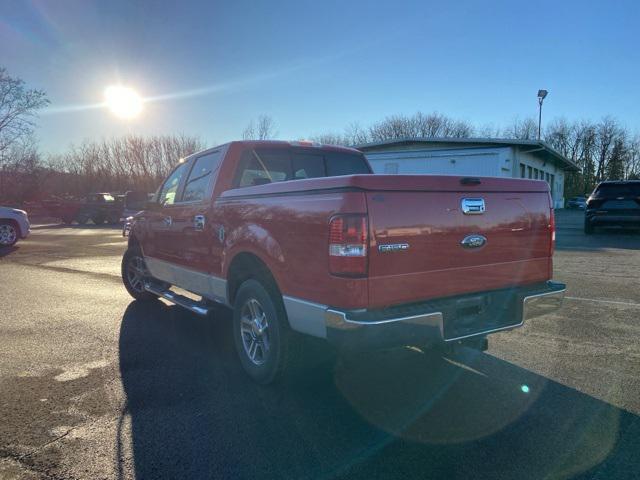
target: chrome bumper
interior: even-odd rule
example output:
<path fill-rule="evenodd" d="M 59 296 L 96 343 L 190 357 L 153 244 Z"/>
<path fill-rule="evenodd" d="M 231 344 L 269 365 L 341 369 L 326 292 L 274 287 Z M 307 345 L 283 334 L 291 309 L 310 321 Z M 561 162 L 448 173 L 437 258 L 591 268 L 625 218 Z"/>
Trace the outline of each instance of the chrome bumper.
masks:
<path fill-rule="evenodd" d="M 445 326 L 446 321 L 453 321 L 450 309 L 426 311 L 407 315 L 392 315 L 388 318 L 368 318 L 365 312 L 355 313 L 328 308 L 325 312 L 325 321 L 328 340 L 332 343 L 347 347 L 352 343 L 361 343 L 365 345 L 386 344 L 409 344 L 413 341 L 421 345 L 432 343 L 452 342 L 474 337 L 478 337 L 501 331 L 513 329 L 522 326 L 524 322 L 533 318 L 551 313 L 561 307 L 566 289 L 564 284 L 551 281 L 535 288 L 517 290 L 512 294 L 517 295 L 513 315 L 505 325 L 491 325 L 468 334 L 447 336 Z M 455 298 L 439 302 L 456 302 Z"/>
<path fill-rule="evenodd" d="M 526 296 L 523 300 L 523 322 L 533 318 L 551 313 L 559 309 L 562 305 L 564 299 L 566 288 L 562 283 L 557 288 L 547 292 Z"/>

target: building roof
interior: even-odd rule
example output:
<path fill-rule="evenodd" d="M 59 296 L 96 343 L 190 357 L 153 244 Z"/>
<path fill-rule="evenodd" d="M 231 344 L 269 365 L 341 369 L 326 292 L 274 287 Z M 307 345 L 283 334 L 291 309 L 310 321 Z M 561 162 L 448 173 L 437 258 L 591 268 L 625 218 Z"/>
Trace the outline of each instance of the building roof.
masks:
<path fill-rule="evenodd" d="M 525 152 L 534 153 L 558 164 L 565 170 L 572 171 L 578 171 L 579 169 L 576 164 L 544 142 L 539 140 L 502 139 L 498 138 L 476 138 L 472 137 L 464 138 L 420 137 L 407 137 L 402 138 L 368 143 L 354 146 L 358 149 L 364 152 L 374 150 L 380 147 L 398 146 L 412 144 L 439 144 L 487 146 L 514 146 L 521 147 Z"/>

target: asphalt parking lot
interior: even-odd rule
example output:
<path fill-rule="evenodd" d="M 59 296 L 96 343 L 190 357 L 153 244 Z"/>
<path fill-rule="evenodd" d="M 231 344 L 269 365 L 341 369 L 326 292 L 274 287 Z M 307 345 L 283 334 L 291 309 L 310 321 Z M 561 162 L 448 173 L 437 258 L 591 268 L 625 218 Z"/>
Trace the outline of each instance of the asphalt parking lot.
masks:
<path fill-rule="evenodd" d="M 640 459 L 640 234 L 636 232 L 606 232 L 587 237 L 582 232 L 580 212 L 559 212 L 555 278 L 568 284 L 567 302 L 559 313 L 536 319 L 517 331 L 492 335 L 487 353 L 466 349 L 446 359 L 411 348 L 365 354 L 341 362 L 311 366 L 306 375 L 276 388 L 255 386 L 242 372 L 233 352 L 227 311 L 206 320 L 161 302 L 149 305 L 134 303 L 119 282 L 119 262 L 126 243 L 115 228 L 38 226 L 29 239 L 0 254 L 0 479 L 15 478 L 267 478 L 519 478 L 638 478 Z"/>

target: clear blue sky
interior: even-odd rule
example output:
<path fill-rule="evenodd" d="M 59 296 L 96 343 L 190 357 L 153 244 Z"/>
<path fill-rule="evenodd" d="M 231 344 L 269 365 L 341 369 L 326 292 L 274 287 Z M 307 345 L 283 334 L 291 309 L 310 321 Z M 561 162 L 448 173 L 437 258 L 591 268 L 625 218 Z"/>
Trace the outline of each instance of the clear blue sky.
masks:
<path fill-rule="evenodd" d="M 280 138 L 299 138 L 328 131 L 339 131 L 353 120 L 365 125 L 391 114 L 436 111 L 477 124 L 504 125 L 537 113 L 536 91 L 541 87 L 551 91 L 544 105 L 544 118 L 597 119 L 610 113 L 631 129 L 640 130 L 640 3 L 636 1 L 457 1 L 453 2 L 409 1 L 292 1 L 166 2 L 122 0 L 96 1 L 68 1 L 0 0 L 0 64 L 32 86 L 47 90 L 54 112 L 40 117 L 38 135 L 44 152 L 61 152 L 71 143 L 131 132 L 144 134 L 181 133 L 200 135 L 209 145 L 238 138 L 250 119 L 264 113 L 275 118 Z M 64 110 L 69 107 L 100 103 L 106 86 L 119 82 L 136 88 L 143 97 L 161 97 L 145 104 L 142 116 L 125 122 L 104 109 Z"/>

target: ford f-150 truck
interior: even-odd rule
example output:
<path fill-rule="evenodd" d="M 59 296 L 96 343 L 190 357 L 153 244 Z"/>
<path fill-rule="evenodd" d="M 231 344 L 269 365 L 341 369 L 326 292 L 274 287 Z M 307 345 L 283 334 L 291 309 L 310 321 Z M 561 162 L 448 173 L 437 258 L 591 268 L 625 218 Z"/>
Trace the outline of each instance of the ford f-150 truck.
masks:
<path fill-rule="evenodd" d="M 547 182 L 517 179 L 419 175 L 374 175 L 362 152 L 348 148 L 312 144 L 308 142 L 237 141 L 183 158 L 163 183 L 146 209 L 134 216 L 122 265 L 123 284 L 137 300 L 165 299 L 205 316 L 216 302 L 233 307 L 233 335 L 238 354 L 245 371 L 258 382 L 269 383 L 280 377 L 300 356 L 300 334 L 322 338 L 343 350 L 410 345 L 436 347 L 474 340 L 484 343 L 488 334 L 521 326 L 525 320 L 556 310 L 562 302 L 565 285 L 551 281 L 555 235 L 554 216 Z M 174 286 L 191 294 L 179 294 Z"/>

